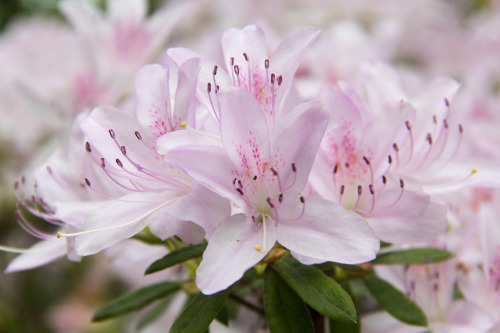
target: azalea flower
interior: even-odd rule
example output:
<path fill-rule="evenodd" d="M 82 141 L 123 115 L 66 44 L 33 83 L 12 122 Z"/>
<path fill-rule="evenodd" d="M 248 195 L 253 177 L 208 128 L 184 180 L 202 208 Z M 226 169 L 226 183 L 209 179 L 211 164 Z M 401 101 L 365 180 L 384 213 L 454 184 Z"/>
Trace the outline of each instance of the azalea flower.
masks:
<path fill-rule="evenodd" d="M 332 261 L 347 263 L 360 263 L 374 258 L 379 246 L 363 218 L 342 208 L 337 204 L 318 199 L 305 199 L 302 195 L 315 154 L 327 125 L 327 115 L 316 102 L 310 102 L 298 106 L 273 126 L 269 125 L 266 111 L 245 88 L 235 87 L 219 92 L 221 134 L 223 147 L 189 146 L 169 150 L 166 155 L 168 160 L 184 170 L 194 179 L 220 195 L 229 199 L 239 212 L 224 220 L 213 233 L 207 233 L 209 243 L 197 272 L 197 285 L 203 293 L 210 294 L 223 290 L 240 278 L 247 269 L 252 267 L 265 257 L 277 242 L 290 250 L 292 254 L 306 263 Z"/>

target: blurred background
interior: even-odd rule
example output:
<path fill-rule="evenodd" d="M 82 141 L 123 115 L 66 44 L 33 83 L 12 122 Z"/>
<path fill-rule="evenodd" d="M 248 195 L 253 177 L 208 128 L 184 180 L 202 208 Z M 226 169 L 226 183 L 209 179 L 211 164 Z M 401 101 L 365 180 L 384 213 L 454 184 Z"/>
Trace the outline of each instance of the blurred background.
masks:
<path fill-rule="evenodd" d="M 359 62 L 365 60 L 378 60 L 387 61 L 421 80 L 438 75 L 449 75 L 463 82 L 463 112 L 474 112 L 485 117 L 498 117 L 491 113 L 497 103 L 500 79 L 498 67 L 500 19 L 498 2 L 491 0 L 426 0 L 401 5 L 400 1 L 325 1 L 318 0 L 298 1 L 243 1 L 236 6 L 232 1 L 219 0 L 207 1 L 185 1 L 191 4 L 185 19 L 178 23 L 160 43 L 160 51 L 172 46 L 190 47 L 209 56 L 219 56 L 219 38 L 223 30 L 232 26 L 241 27 L 250 23 L 260 24 L 269 36 L 272 44 L 298 26 L 317 25 L 324 31 L 305 57 L 316 59 L 299 69 L 298 75 L 305 79 L 301 89 L 308 90 L 307 77 L 320 77 L 323 82 L 335 82 L 350 76 Z M 47 50 L 43 44 L 31 49 L 29 40 L 16 46 L 9 46 L 23 40 L 22 27 L 41 22 L 70 30 L 71 24 L 59 9 L 60 0 L 0 0 L 0 116 L 2 120 L 0 140 L 0 244 L 25 248 L 35 243 L 35 239 L 20 228 L 14 218 L 16 203 L 13 186 L 15 180 L 35 166 L 55 149 L 53 141 L 63 137 L 75 116 L 75 111 L 59 126 L 39 128 L 42 120 L 23 113 L 24 104 L 19 102 L 19 90 L 14 94 L 6 93 L 13 81 L 33 81 L 30 75 L 39 75 L 37 64 L 42 63 L 46 57 L 57 59 L 63 49 Z M 0 275 L 0 332 L 123 332 L 135 330 L 128 327 L 129 317 L 97 324 L 89 322 L 96 308 L 128 290 L 134 285 L 122 270 L 114 268 L 103 255 L 82 258 L 80 264 L 63 259 L 29 271 Z M 25 55 L 25 71 L 14 72 L 5 55 L 10 52 Z M 160 0 L 147 0 L 146 20 L 170 3 Z M 106 0 L 86 1 L 105 15 L 108 9 Z M 134 92 L 131 79 L 126 90 L 110 101 L 117 103 Z M 0 271 L 17 255 L 0 252 Z M 161 52 L 143 59 L 143 64 L 161 60 Z M 36 102 L 36 108 L 51 107 L 55 104 Z M 141 64 L 136 62 L 131 68 L 133 74 Z M 43 81 L 38 81 L 25 84 L 43 85 Z M 93 100 L 83 108 L 95 106 Z M 56 112 L 55 116 L 58 121 L 63 116 Z M 76 105 L 73 100 L 68 103 L 72 108 Z"/>

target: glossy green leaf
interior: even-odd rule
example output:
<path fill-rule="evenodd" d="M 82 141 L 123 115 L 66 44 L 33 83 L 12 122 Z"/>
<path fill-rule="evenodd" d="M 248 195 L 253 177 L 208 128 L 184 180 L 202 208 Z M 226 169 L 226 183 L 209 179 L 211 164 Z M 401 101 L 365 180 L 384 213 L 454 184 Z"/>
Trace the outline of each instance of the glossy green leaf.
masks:
<path fill-rule="evenodd" d="M 173 251 L 169 253 L 162 258 L 152 263 L 146 270 L 145 274 L 149 274 L 157 272 L 165 269 L 193 258 L 201 256 L 206 248 L 207 244 L 205 243 L 201 243 L 194 245 L 188 245 L 181 248 Z"/>
<path fill-rule="evenodd" d="M 427 326 L 427 320 L 426 316 L 419 306 L 412 301 L 409 297 L 384 280 L 372 274 L 363 278 L 364 283 L 378 302 L 380 306 L 397 319 L 407 324 L 421 326 Z"/>
<path fill-rule="evenodd" d="M 210 324 L 220 311 L 224 303 L 231 292 L 231 288 L 212 295 L 197 294 L 186 306 L 183 311 L 175 321 L 169 333 L 202 333 L 206 331 Z"/>
<path fill-rule="evenodd" d="M 338 321 L 356 322 L 357 319 L 355 307 L 349 294 L 343 290 L 337 282 L 323 273 L 315 267 L 304 265 L 289 256 L 286 256 L 281 259 L 273 263 L 272 268 L 276 270 L 286 283 L 308 304 L 318 312 Z"/>
<path fill-rule="evenodd" d="M 443 261 L 448 259 L 452 257 L 454 254 L 448 251 L 436 248 L 428 247 L 423 247 L 421 248 L 417 248 L 393 251 L 379 254 L 371 263 L 376 264 L 381 264 L 388 265 L 393 264 L 400 265 L 423 264 L 433 263 Z"/>
<path fill-rule="evenodd" d="M 112 301 L 101 308 L 96 312 L 92 320 L 95 321 L 100 321 L 119 316 L 129 312 L 137 310 L 145 306 L 154 301 L 164 297 L 180 289 L 181 285 L 181 282 L 162 282 L 140 288 L 132 292 L 122 296 Z"/>
<path fill-rule="evenodd" d="M 302 300 L 286 283 L 274 270 L 267 269 L 265 273 L 264 278 L 264 302 L 268 324 L 271 333 L 279 333 L 283 332 L 292 333 L 314 333 L 314 328 L 307 308 Z"/>
<path fill-rule="evenodd" d="M 357 323 L 352 323 L 342 322 L 331 319 L 330 318 L 329 328 L 329 332 L 332 333 L 359 333 L 361 332 L 361 328 L 359 322 Z"/>

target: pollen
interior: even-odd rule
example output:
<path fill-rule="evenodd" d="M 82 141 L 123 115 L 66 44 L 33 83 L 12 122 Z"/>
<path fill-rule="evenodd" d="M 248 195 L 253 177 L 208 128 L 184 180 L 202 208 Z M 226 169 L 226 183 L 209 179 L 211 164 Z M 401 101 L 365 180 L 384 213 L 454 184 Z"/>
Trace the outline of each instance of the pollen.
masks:
<path fill-rule="evenodd" d="M 180 126 L 183 128 L 185 128 L 187 125 L 185 121 L 184 121 L 180 123 Z"/>
<path fill-rule="evenodd" d="M 258 244 L 254 246 L 255 251 L 259 251 L 260 252 L 262 248 L 260 244 L 259 246 Z"/>
<path fill-rule="evenodd" d="M 472 169 L 471 173 L 474 174 L 478 172 L 477 169 Z"/>

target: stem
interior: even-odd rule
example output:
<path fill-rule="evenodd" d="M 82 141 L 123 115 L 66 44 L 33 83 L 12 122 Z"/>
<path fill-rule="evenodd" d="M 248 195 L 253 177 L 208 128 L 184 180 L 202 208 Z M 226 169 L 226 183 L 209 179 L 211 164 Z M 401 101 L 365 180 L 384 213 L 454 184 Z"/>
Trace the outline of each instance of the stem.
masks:
<path fill-rule="evenodd" d="M 264 309 L 253 304 L 238 296 L 231 293 L 229 296 L 229 298 L 230 298 L 238 303 L 255 312 L 265 317 L 265 311 Z"/>

